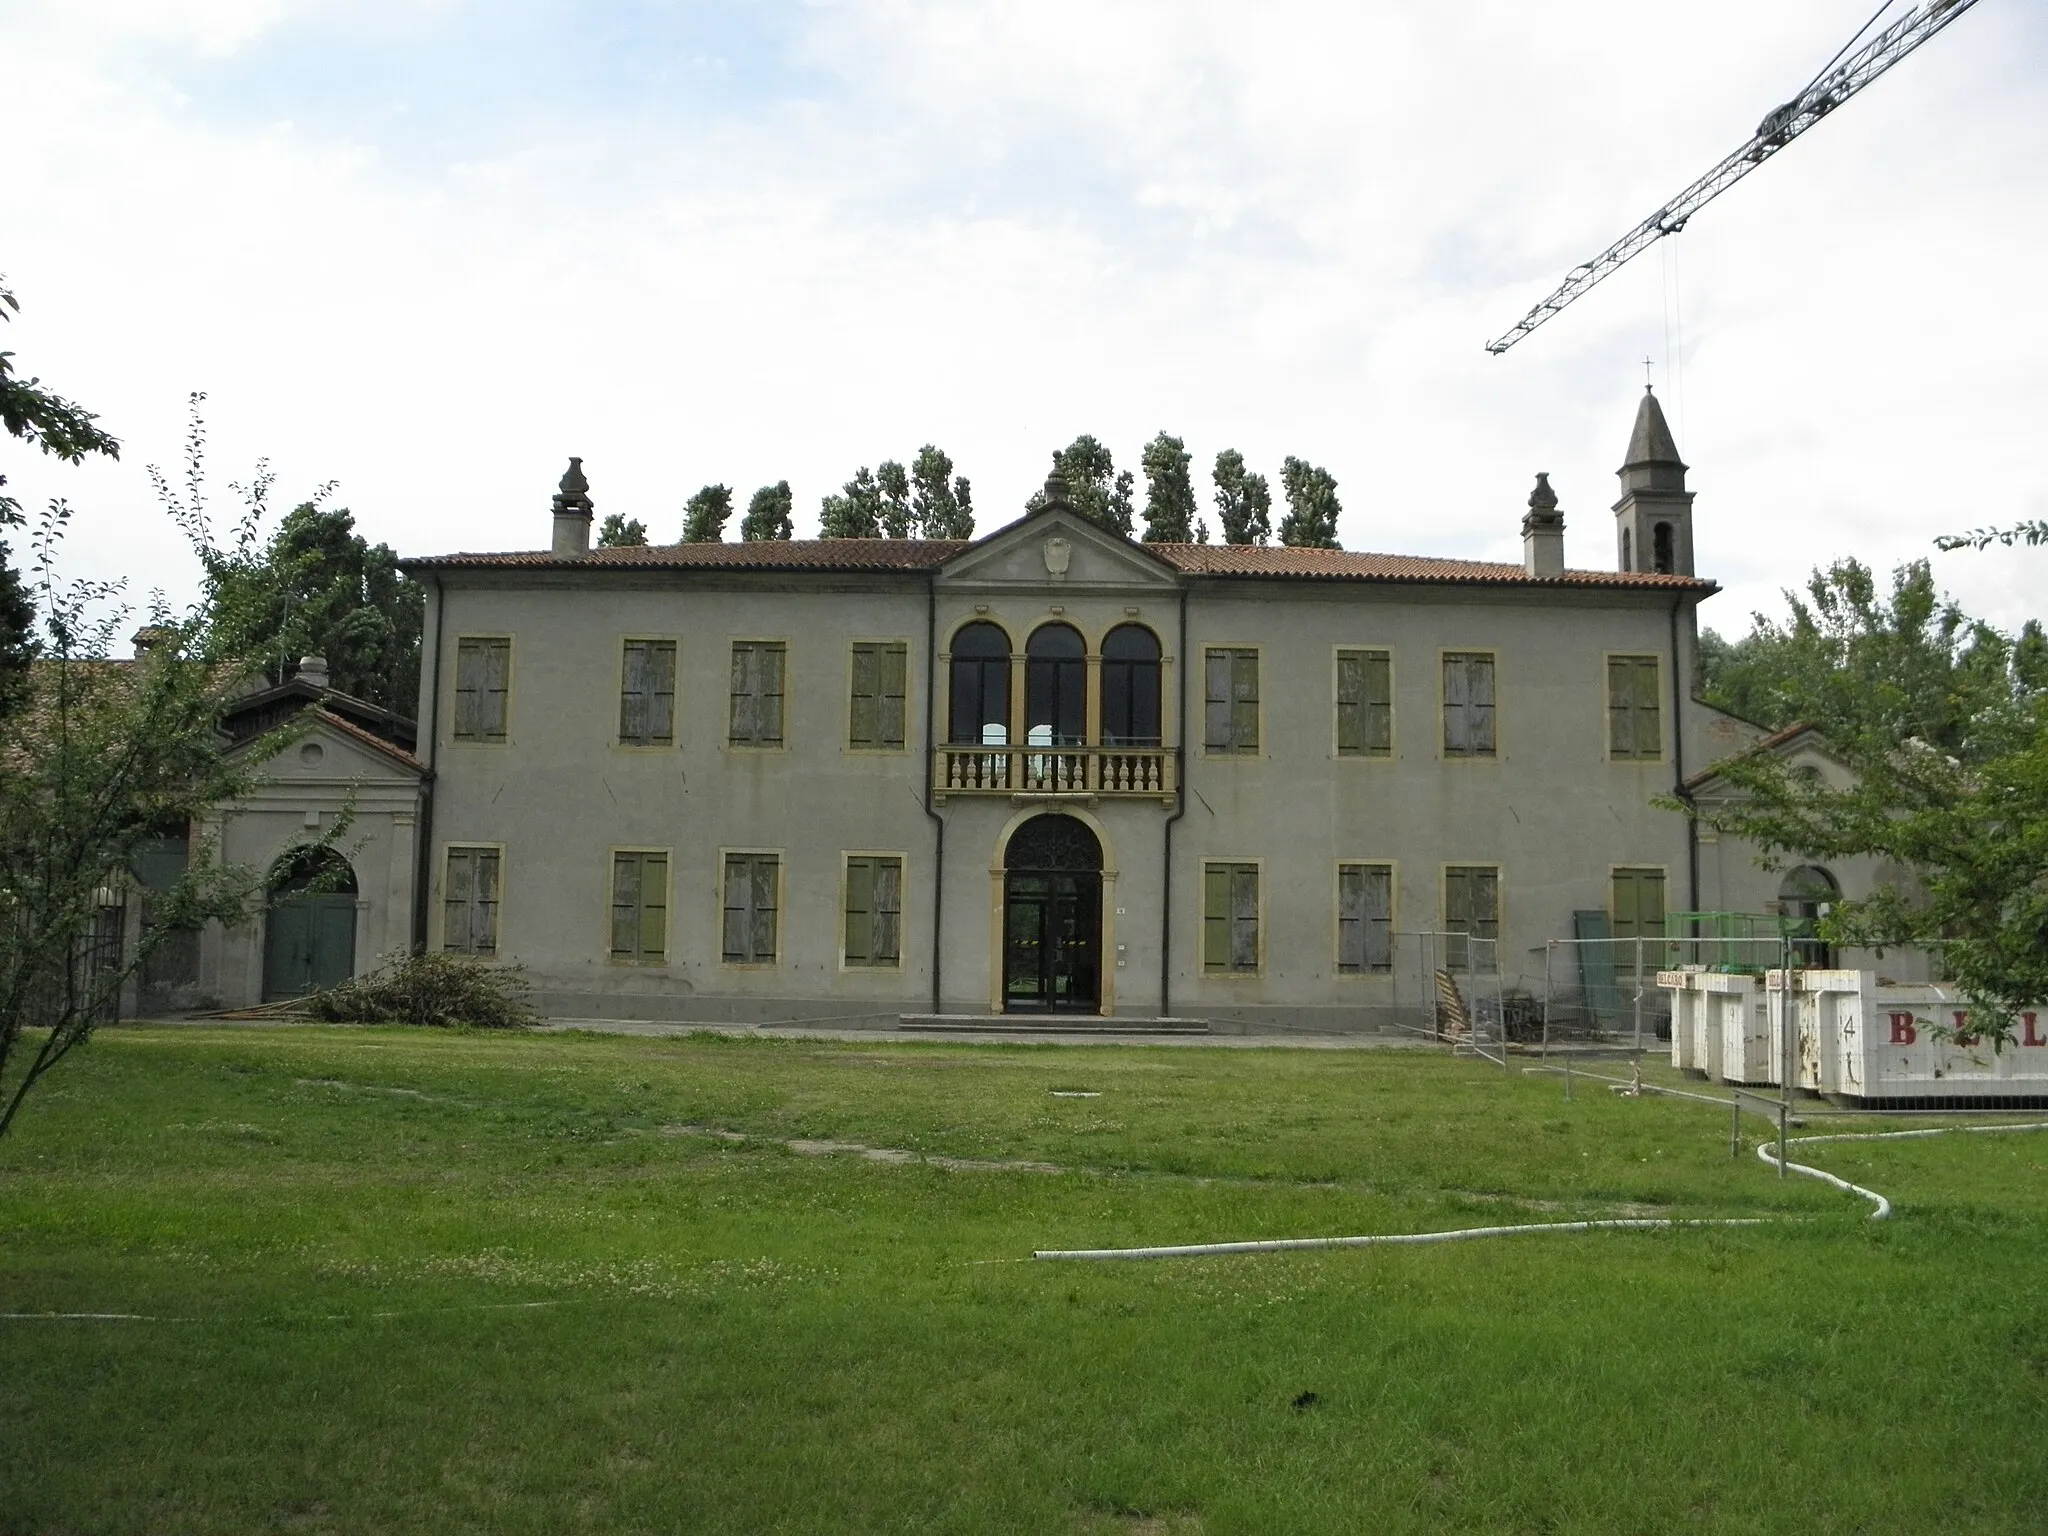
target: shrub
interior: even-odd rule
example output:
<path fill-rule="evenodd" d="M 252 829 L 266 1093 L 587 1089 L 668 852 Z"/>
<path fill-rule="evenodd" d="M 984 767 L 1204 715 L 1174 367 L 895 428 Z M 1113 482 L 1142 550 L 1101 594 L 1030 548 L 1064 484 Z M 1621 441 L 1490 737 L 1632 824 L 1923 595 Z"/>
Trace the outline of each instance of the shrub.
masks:
<path fill-rule="evenodd" d="M 400 958 L 377 971 L 309 997 L 306 1007 L 314 1018 L 329 1022 L 393 1022 L 424 1026 L 468 1025 L 481 1028 L 517 1028 L 532 1024 L 537 1017 L 525 998 L 528 990 L 521 968 L 489 964 L 465 955 L 432 951 Z"/>

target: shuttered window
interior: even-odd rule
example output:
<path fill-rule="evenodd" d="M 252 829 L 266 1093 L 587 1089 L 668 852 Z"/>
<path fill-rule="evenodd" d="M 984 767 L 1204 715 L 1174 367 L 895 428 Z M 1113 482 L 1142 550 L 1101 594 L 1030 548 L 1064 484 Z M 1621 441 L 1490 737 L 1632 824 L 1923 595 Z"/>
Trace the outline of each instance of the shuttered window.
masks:
<path fill-rule="evenodd" d="M 900 966 L 902 858 L 876 855 L 850 855 L 846 858 L 843 935 L 845 964 L 851 967 L 894 968 Z"/>
<path fill-rule="evenodd" d="M 782 642 L 743 641 L 732 644 L 731 661 L 729 742 L 734 745 L 762 747 L 780 746 L 783 741 L 783 708 L 786 647 Z"/>
<path fill-rule="evenodd" d="M 725 856 L 723 896 L 722 953 L 726 964 L 774 964 L 777 957 L 779 890 L 779 856 L 774 854 L 732 853 Z"/>
<path fill-rule="evenodd" d="M 857 749 L 900 749 L 905 743 L 905 707 L 908 648 L 901 642 L 885 643 L 856 642 L 852 647 L 849 745 Z"/>
<path fill-rule="evenodd" d="M 447 851 L 443 887 L 444 921 L 444 950 L 487 957 L 498 953 L 501 853 L 496 847 L 450 847 Z"/>
<path fill-rule="evenodd" d="M 1252 974 L 1260 969 L 1259 916 L 1259 869 L 1255 863 L 1206 863 L 1203 868 L 1204 888 L 1202 964 L 1205 974 Z"/>
<path fill-rule="evenodd" d="M 1624 868 L 1615 870 L 1612 876 L 1611 931 L 1614 939 L 1663 938 L 1665 931 L 1665 874 L 1661 868 Z"/>
<path fill-rule="evenodd" d="M 507 739 L 511 639 L 503 637 L 466 637 L 458 640 L 453 739 L 464 742 L 503 743 Z"/>
<path fill-rule="evenodd" d="M 1495 659 L 1491 653 L 1447 653 L 1443 659 L 1443 750 L 1447 757 L 1495 756 Z"/>
<path fill-rule="evenodd" d="M 631 745 L 670 745 L 674 739 L 674 702 L 677 648 L 675 641 L 631 640 L 624 641 L 619 736 L 621 743 Z"/>
<path fill-rule="evenodd" d="M 613 854 L 610 952 L 614 959 L 655 963 L 666 958 L 668 855 L 664 852 L 622 852 Z"/>
<path fill-rule="evenodd" d="M 1337 652 L 1336 708 L 1337 748 L 1340 755 L 1365 756 L 1386 756 L 1391 754 L 1391 655 L 1383 650 L 1344 650 Z"/>
<path fill-rule="evenodd" d="M 1343 864 L 1338 867 L 1338 971 L 1344 975 L 1391 971 L 1392 866 L 1381 864 Z"/>
<path fill-rule="evenodd" d="M 1445 907 L 1444 928 L 1453 937 L 1448 957 L 1453 966 L 1490 965 L 1498 958 L 1492 944 L 1476 949 L 1464 939 L 1497 940 L 1499 919 L 1498 870 L 1495 866 L 1446 866 L 1444 880 Z"/>
<path fill-rule="evenodd" d="M 1256 649 L 1212 648 L 1205 651 L 1205 749 L 1211 754 L 1256 753 L 1259 749 L 1259 658 Z"/>
<path fill-rule="evenodd" d="M 1658 656 L 1614 656 L 1608 658 L 1608 704 L 1610 757 L 1617 759 L 1657 759 L 1661 756 L 1660 671 Z"/>

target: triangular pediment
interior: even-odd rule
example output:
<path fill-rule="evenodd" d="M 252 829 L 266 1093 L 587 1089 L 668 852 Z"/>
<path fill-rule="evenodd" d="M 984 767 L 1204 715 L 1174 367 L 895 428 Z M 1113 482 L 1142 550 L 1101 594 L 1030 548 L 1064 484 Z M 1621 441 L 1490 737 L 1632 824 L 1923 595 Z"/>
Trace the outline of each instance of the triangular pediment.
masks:
<path fill-rule="evenodd" d="M 936 578 L 942 586 L 966 588 L 1157 590 L 1176 588 L 1182 579 L 1177 571 L 1141 545 L 1128 540 L 1061 506 L 1026 516 L 988 535 L 945 564 Z"/>
<path fill-rule="evenodd" d="M 407 752 L 318 713 L 313 713 L 301 738 L 261 766 L 262 779 L 270 785 L 327 784 L 340 780 L 369 784 L 385 782 L 410 785 L 419 782 L 423 769 Z"/>

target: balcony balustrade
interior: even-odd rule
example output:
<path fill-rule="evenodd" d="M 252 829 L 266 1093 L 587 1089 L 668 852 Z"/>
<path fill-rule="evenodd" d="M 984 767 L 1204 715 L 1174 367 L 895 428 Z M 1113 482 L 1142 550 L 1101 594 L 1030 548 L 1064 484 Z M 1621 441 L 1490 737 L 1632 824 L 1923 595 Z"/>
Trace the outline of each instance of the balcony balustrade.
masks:
<path fill-rule="evenodd" d="M 936 796 L 963 795 L 1054 796 L 1174 799 L 1176 792 L 1177 753 L 1171 748 L 1155 747 L 948 744 L 937 749 L 934 780 Z"/>

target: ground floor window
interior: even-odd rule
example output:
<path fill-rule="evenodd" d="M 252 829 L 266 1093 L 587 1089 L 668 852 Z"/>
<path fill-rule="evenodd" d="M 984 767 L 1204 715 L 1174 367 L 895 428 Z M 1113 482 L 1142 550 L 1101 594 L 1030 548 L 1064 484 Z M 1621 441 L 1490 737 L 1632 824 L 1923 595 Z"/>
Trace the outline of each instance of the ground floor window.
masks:
<path fill-rule="evenodd" d="M 612 867 L 611 926 L 610 953 L 614 959 L 635 962 L 661 962 L 666 956 L 666 918 L 668 883 L 668 854 L 664 851 L 630 851 L 614 853 Z"/>
<path fill-rule="evenodd" d="M 903 862 L 899 856 L 877 855 L 847 855 L 845 868 L 843 926 L 844 962 L 848 967 L 895 968 L 901 964 L 901 894 Z"/>
<path fill-rule="evenodd" d="M 780 855 L 774 853 L 728 852 L 724 859 L 722 957 L 727 964 L 772 965 L 777 959 Z"/>
<path fill-rule="evenodd" d="M 1392 954 L 1392 866 L 1383 864 L 1345 863 L 1338 866 L 1338 969 L 1341 975 L 1391 971 Z"/>
<path fill-rule="evenodd" d="M 1618 868 L 1613 871 L 1611 883 L 1611 931 L 1614 939 L 1661 938 L 1665 935 L 1665 874 L 1662 868 Z"/>
<path fill-rule="evenodd" d="M 502 851 L 495 847 L 450 847 L 447 851 L 444 885 L 444 950 L 493 957 L 498 951 Z"/>
<path fill-rule="evenodd" d="M 1259 900 L 1259 869 L 1256 863 L 1209 862 L 1204 864 L 1204 893 L 1202 963 L 1205 974 L 1254 974 L 1260 969 Z"/>
<path fill-rule="evenodd" d="M 1444 874 L 1444 928 L 1452 937 L 1448 957 L 1452 965 L 1462 967 L 1494 958 L 1489 952 L 1498 935 L 1499 913 L 1499 871 L 1497 866 L 1446 866 Z M 1489 941 L 1475 952 L 1468 939 Z"/>

